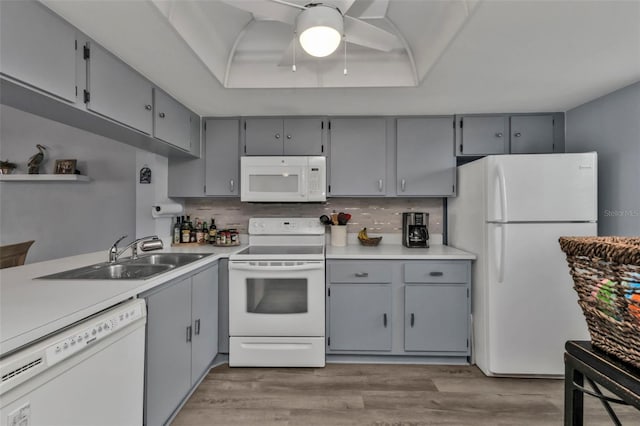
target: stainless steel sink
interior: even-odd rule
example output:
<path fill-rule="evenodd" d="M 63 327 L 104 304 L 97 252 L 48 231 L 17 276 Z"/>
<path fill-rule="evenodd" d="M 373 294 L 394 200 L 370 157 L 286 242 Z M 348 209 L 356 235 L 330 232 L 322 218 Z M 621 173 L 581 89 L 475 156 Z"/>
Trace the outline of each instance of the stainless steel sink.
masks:
<path fill-rule="evenodd" d="M 65 279 L 94 280 L 146 279 L 174 268 L 183 266 L 187 264 L 203 258 L 212 254 L 174 253 L 158 253 L 140 256 L 136 259 L 124 259 L 120 260 L 116 263 L 110 263 L 106 262 L 75 269 L 40 277 L 37 279 L 52 279 L 61 280 Z"/>
<path fill-rule="evenodd" d="M 40 277 L 40 279 L 70 279 L 93 280 L 109 280 L 132 279 L 145 279 L 169 270 L 175 268 L 175 266 L 166 264 L 160 265 L 118 264 L 101 263 L 89 266 Z"/>
<path fill-rule="evenodd" d="M 122 262 L 131 265 L 174 265 L 175 267 L 179 267 L 203 258 L 211 254 L 176 253 L 158 253 L 156 254 L 152 254 L 140 256 L 136 259 L 132 260 L 125 260 Z"/>

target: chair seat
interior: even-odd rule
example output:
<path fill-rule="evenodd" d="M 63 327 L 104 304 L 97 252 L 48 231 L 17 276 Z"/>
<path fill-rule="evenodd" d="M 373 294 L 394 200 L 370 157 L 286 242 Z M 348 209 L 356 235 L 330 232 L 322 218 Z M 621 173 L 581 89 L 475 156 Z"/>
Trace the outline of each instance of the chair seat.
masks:
<path fill-rule="evenodd" d="M 34 242 L 34 240 L 24 242 L 0 246 L 0 269 L 17 266 L 24 265 L 28 250 Z"/>

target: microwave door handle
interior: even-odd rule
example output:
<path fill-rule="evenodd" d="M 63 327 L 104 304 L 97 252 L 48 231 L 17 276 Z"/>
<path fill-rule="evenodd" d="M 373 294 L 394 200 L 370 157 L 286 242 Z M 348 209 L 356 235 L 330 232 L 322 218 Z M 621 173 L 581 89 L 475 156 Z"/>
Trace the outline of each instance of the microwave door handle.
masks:
<path fill-rule="evenodd" d="M 289 266 L 278 266 L 258 265 L 238 264 L 231 262 L 229 264 L 229 269 L 235 270 L 248 271 L 295 271 L 316 270 L 323 269 L 324 265 L 322 263 L 316 264 L 309 264 Z"/>

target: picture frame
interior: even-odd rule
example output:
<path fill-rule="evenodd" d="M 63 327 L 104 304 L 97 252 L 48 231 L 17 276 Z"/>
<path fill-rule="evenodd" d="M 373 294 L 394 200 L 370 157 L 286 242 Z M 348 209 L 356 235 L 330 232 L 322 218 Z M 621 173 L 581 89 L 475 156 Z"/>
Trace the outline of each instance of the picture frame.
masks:
<path fill-rule="evenodd" d="M 55 174 L 75 174 L 77 159 L 61 159 L 55 161 Z"/>

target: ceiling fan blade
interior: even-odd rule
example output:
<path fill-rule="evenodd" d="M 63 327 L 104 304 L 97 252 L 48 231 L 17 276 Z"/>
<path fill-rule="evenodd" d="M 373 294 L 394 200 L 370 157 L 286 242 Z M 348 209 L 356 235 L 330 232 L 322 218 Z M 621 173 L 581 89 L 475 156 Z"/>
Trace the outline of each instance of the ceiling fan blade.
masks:
<path fill-rule="evenodd" d="M 344 32 L 346 41 L 355 44 L 373 49 L 387 52 L 398 46 L 399 42 L 396 36 L 386 31 L 358 19 L 348 16 L 344 16 Z"/>
<path fill-rule="evenodd" d="M 291 25 L 295 25 L 296 18 L 301 9 L 286 3 L 282 3 L 270 0 L 221 0 L 225 3 L 238 9 L 253 13 L 255 20 L 264 20 L 284 22 Z"/>
<path fill-rule="evenodd" d="M 356 0 L 328 0 L 323 3 L 325 4 L 329 4 L 339 9 L 342 14 L 345 15 L 353 5 L 354 4 Z"/>

